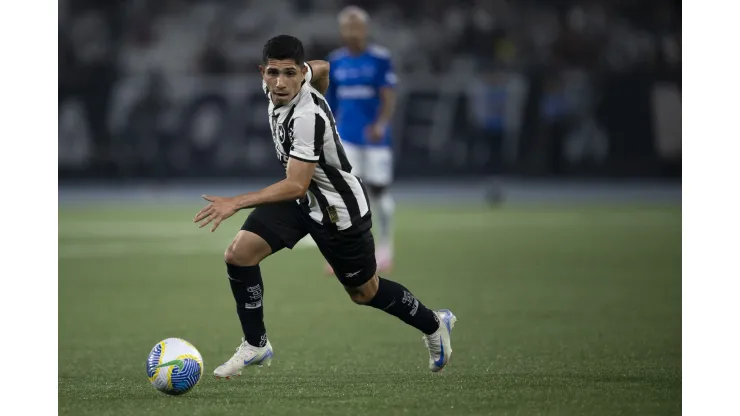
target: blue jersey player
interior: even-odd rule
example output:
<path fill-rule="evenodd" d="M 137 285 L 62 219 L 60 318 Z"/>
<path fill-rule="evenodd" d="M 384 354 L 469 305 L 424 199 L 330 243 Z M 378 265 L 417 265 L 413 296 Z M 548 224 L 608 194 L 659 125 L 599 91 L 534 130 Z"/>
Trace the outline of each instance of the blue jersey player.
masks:
<path fill-rule="evenodd" d="M 368 43 L 368 14 L 358 7 L 350 6 L 340 12 L 338 18 L 341 33 L 345 46 L 331 53 L 328 60 L 331 66 L 330 81 L 326 98 L 336 117 L 337 128 L 354 175 L 360 177 L 368 188 L 373 213 L 378 225 L 378 247 L 376 255 L 379 270 L 387 272 L 392 268 L 393 254 L 393 234 L 392 219 L 394 211 L 394 201 L 388 190 L 393 174 L 393 152 L 391 144 L 391 133 L 389 127 L 394 110 L 396 78 L 388 49 Z"/>

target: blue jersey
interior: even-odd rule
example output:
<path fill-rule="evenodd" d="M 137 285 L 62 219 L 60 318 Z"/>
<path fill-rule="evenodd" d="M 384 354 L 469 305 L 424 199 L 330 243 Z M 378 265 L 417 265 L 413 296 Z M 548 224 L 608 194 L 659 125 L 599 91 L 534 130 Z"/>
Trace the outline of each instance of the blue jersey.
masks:
<path fill-rule="evenodd" d="M 391 146 L 390 127 L 384 138 L 378 142 L 371 142 L 366 136 L 366 128 L 378 119 L 381 107 L 380 92 L 381 88 L 394 87 L 396 83 L 396 78 L 391 61 L 389 52 L 386 48 L 372 45 L 359 55 L 352 55 L 347 48 L 341 48 L 331 53 L 328 59 L 331 65 L 329 89 L 326 94 L 326 98 L 336 118 L 338 132 L 343 141 L 359 145 Z"/>

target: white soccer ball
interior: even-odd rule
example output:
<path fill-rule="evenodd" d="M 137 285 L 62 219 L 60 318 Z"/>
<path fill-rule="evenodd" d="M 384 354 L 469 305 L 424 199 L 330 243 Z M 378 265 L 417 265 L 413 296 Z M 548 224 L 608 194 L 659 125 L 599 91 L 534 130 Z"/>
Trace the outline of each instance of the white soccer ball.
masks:
<path fill-rule="evenodd" d="M 180 395 L 189 391 L 197 385 L 204 371 L 203 360 L 198 350 L 191 344 L 183 339 L 175 338 L 168 338 L 156 344 L 150 353 L 147 362 L 147 374 L 150 381 L 155 388 L 164 393 L 172 395 Z"/>

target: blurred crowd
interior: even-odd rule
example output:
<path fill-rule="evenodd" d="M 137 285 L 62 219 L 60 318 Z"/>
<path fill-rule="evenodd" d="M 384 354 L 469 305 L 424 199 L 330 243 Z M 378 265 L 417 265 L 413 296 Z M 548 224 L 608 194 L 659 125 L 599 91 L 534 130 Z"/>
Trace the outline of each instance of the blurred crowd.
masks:
<path fill-rule="evenodd" d="M 366 8 L 371 14 L 373 39 L 392 50 L 400 73 L 466 71 L 474 72 L 502 68 L 521 69 L 536 65 L 622 70 L 637 68 L 670 70 L 680 64 L 681 38 L 680 1 L 666 0 L 292 0 L 105 0 L 60 0 L 60 76 L 88 78 L 83 76 L 79 69 L 104 68 L 122 75 L 141 72 L 222 74 L 254 70 L 259 61 L 262 45 L 269 36 L 280 33 L 291 33 L 302 39 L 312 59 L 322 58 L 339 44 L 336 15 L 343 5 L 353 4 Z"/>
<path fill-rule="evenodd" d="M 456 145 L 467 149 L 460 154 L 484 156 L 479 163 L 494 168 L 519 162 L 537 167 L 526 169 L 558 173 L 563 160 L 604 164 L 609 157 L 634 170 L 637 154 L 649 161 L 656 152 L 654 142 L 680 118 L 681 49 L 681 2 L 677 0 L 108 0 L 59 0 L 59 73 L 60 141 L 66 163 L 106 165 L 112 160 L 121 165 L 121 143 L 128 147 L 132 158 L 160 168 L 163 137 L 182 138 L 190 127 L 192 107 L 201 105 L 198 96 L 171 85 L 180 102 L 162 93 L 162 87 L 186 76 L 257 75 L 263 44 L 271 36 L 286 32 L 302 39 L 309 59 L 322 59 L 341 44 L 336 14 L 346 5 L 357 5 L 369 11 L 371 39 L 390 49 L 403 87 L 422 79 L 434 79 L 429 92 L 411 88 L 396 117 L 403 146 L 421 146 L 410 153 L 447 155 Z M 216 100 L 223 108 L 223 121 L 196 124 L 197 138 L 201 130 L 212 131 L 214 146 L 233 140 L 250 145 L 249 137 L 260 135 L 260 123 L 244 127 L 249 105 L 239 100 L 237 105 L 220 95 Z M 676 86 L 664 105 L 656 106 L 652 97 L 658 82 Z M 435 117 L 414 121 L 415 113 L 403 108 L 426 109 L 430 98 L 436 107 Z M 145 79 L 144 94 L 133 98 L 134 84 L 122 80 Z M 458 84 L 454 100 L 438 86 L 450 82 Z M 663 114 L 661 128 L 655 127 L 653 114 Z M 669 141 L 680 152 L 680 133 Z M 464 157 L 457 164 L 466 168 L 475 164 Z M 221 151 L 228 156 L 239 152 L 225 146 Z M 89 130 L 89 145 L 80 137 Z M 172 148 L 182 151 L 182 141 Z M 478 142 L 488 150 L 478 151 Z"/>

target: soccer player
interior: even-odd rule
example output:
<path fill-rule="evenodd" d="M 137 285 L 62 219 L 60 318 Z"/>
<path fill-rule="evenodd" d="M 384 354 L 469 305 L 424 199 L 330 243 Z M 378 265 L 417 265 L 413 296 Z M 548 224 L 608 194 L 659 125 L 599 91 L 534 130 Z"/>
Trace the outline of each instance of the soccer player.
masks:
<path fill-rule="evenodd" d="M 244 366 L 270 364 L 273 350 L 267 336 L 263 316 L 263 283 L 259 263 L 268 256 L 286 247 L 290 249 L 303 237 L 310 234 L 352 301 L 384 311 L 422 332 L 429 354 L 429 368 L 435 372 L 444 368 L 451 355 L 450 332 L 457 318 L 448 310 L 431 311 L 402 284 L 377 276 L 374 241 L 371 231 L 371 212 L 364 186 L 358 178 L 353 175 L 338 133 L 333 115 L 323 96 L 329 81 L 329 64 L 323 60 L 305 63 L 302 43 L 296 37 L 281 35 L 269 40 L 264 46 L 261 70 L 264 91 L 268 99 L 269 121 L 277 156 L 286 171 L 286 178 L 259 191 L 232 197 L 203 196 L 209 203 L 195 215 L 194 221 L 202 228 L 210 223 L 212 232 L 225 220 L 243 209 L 254 208 L 225 253 L 226 269 L 244 336 L 235 354 L 213 372 L 217 377 L 226 378 L 241 374 Z"/>
<path fill-rule="evenodd" d="M 379 226 L 377 230 L 378 248 L 376 255 L 379 271 L 391 272 L 393 259 L 393 231 L 392 222 L 395 204 L 388 188 L 391 183 L 393 174 L 393 153 L 389 126 L 393 113 L 396 99 L 394 90 L 396 79 L 389 51 L 381 46 L 368 44 L 368 13 L 355 6 L 349 6 L 341 11 L 338 16 L 341 34 L 346 46 L 331 53 L 328 59 L 331 65 L 330 84 L 326 96 L 328 103 L 337 116 L 337 128 L 342 139 L 347 157 L 353 168 L 353 174 L 361 178 L 368 187 L 371 205 Z"/>

